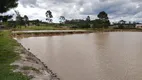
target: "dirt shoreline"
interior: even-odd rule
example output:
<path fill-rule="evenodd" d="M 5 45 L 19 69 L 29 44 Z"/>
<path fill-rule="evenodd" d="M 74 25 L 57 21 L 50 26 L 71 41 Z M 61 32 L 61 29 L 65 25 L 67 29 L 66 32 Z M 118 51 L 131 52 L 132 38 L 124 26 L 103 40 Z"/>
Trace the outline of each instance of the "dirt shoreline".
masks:
<path fill-rule="evenodd" d="M 26 49 L 19 43 L 20 46 L 16 46 L 15 48 L 15 52 L 19 53 L 20 57 L 21 57 L 20 59 L 15 61 L 15 62 L 10 65 L 15 66 L 16 66 L 16 69 L 13 70 L 13 72 L 20 72 L 29 77 L 30 79 L 31 80 L 59 80 L 61 79 L 57 77 L 57 74 L 52 72 L 53 71 L 49 69 L 48 66 L 46 66 L 43 62 L 30 52 Z"/>
<path fill-rule="evenodd" d="M 77 34 L 88 33 L 92 33 L 94 31 L 72 31 L 66 32 L 68 31 L 62 32 L 50 32 L 52 31 L 48 32 L 41 32 L 43 31 L 39 32 L 23 32 L 17 31 L 19 32 L 12 32 L 13 37 L 25 37 L 38 36 L 36 37 L 41 36 L 49 36 L 60 35 L 73 34 Z"/>
<path fill-rule="evenodd" d="M 43 32 L 42 31 L 40 32 L 41 31 L 37 32 L 31 31 L 27 32 L 25 31 L 19 32 L 21 31 L 12 32 L 13 37 L 28 37 L 35 36 L 33 37 L 44 36 L 52 36 L 56 35 L 54 36 L 60 35 L 73 34 L 77 34 L 90 33 L 104 32 L 142 32 L 142 29 L 100 29 L 96 30 L 90 30 L 86 31 L 88 30 L 84 31 L 74 31 L 76 30 L 72 31 L 66 32 L 68 31 L 64 32 L 51 32 L 53 31 L 45 32 L 47 31 Z"/>

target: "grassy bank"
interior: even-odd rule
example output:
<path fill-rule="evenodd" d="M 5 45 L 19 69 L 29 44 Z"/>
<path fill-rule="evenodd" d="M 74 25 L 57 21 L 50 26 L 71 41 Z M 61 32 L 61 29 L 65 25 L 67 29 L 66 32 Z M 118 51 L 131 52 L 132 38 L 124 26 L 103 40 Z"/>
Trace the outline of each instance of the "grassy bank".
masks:
<path fill-rule="evenodd" d="M 102 31 L 100 32 L 105 31 L 103 32 L 108 31 L 141 31 L 142 29 L 130 28 L 131 29 L 127 28 L 125 29 L 120 29 L 106 28 L 71 28 L 67 26 L 62 27 L 64 26 L 61 27 L 57 26 L 30 26 L 24 27 L 26 26 L 22 26 L 14 28 L 11 30 L 16 31 L 21 31 L 34 30 L 92 30 L 96 32 L 100 31 L 98 32 Z"/>
<path fill-rule="evenodd" d="M 61 26 L 63 27 L 55 26 L 30 26 L 24 27 L 26 26 L 20 26 L 22 27 L 18 27 L 11 29 L 14 30 L 19 30 L 17 31 L 26 30 L 91 30 L 92 28 L 87 29 L 89 28 L 71 28 L 67 26 L 66 27 L 64 26 L 65 27 Z"/>
<path fill-rule="evenodd" d="M 24 27 L 26 26 L 22 26 L 20 27 L 15 28 L 12 30 L 64 30 L 68 28 L 63 28 L 51 26 L 30 26 Z"/>
<path fill-rule="evenodd" d="M 9 65 L 12 63 L 19 58 L 20 58 L 18 53 L 15 52 L 14 49 L 15 46 L 18 46 L 17 42 L 11 38 L 10 33 L 9 31 L 0 31 L 0 80 L 29 80 L 28 77 L 25 76 L 20 73 L 16 73 L 12 72 L 12 68 L 13 69 L 15 68 Z"/>

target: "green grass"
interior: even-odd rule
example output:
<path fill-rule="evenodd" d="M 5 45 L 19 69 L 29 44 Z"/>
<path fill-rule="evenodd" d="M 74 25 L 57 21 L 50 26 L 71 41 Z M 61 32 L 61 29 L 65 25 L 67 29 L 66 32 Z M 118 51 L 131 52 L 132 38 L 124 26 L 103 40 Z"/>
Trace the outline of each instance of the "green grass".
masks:
<path fill-rule="evenodd" d="M 13 29 L 15 30 L 63 30 L 64 28 L 57 27 L 51 26 L 32 26 L 24 27 L 26 26 L 23 26 L 19 27 Z"/>
<path fill-rule="evenodd" d="M 38 73 L 41 72 L 37 69 L 32 67 L 26 66 L 22 67 L 23 70 L 32 70 Z"/>
<path fill-rule="evenodd" d="M 53 26 L 30 26 L 24 27 L 26 26 L 20 26 L 22 27 L 17 27 L 12 30 L 91 30 L 91 28 L 87 29 L 89 28 L 75 28 L 63 27 L 55 26 L 57 27 Z"/>
<path fill-rule="evenodd" d="M 10 33 L 9 31 L 0 31 L 0 80 L 29 80 L 29 78 L 20 73 L 16 73 L 12 72 L 13 67 L 11 66 L 10 65 L 10 64 L 19 58 L 20 58 L 18 53 L 14 52 L 14 46 L 18 46 L 17 42 L 11 38 Z"/>

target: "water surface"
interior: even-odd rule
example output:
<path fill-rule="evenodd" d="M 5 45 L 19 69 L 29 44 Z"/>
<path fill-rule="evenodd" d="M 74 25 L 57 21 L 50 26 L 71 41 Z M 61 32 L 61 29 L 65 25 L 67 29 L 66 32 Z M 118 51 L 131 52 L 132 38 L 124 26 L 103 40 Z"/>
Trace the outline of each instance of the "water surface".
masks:
<path fill-rule="evenodd" d="M 107 32 L 105 33 L 101 33 L 81 34 L 66 35 L 58 36 L 52 36 L 40 37 L 16 38 L 18 42 L 22 43 L 23 47 L 30 48 L 30 51 L 43 61 L 47 66 L 61 78 L 61 80 L 142 80 L 142 33 L 140 32 Z"/>

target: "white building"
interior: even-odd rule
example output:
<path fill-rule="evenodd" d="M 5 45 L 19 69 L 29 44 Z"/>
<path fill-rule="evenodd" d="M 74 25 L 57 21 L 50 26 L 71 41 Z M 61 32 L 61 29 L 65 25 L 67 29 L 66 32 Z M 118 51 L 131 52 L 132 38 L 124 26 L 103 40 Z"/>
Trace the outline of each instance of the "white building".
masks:
<path fill-rule="evenodd" d="M 135 28 L 142 28 L 142 24 L 136 24 Z"/>

